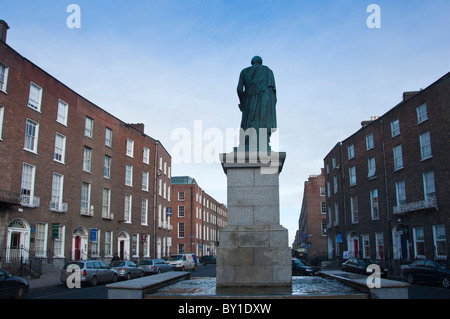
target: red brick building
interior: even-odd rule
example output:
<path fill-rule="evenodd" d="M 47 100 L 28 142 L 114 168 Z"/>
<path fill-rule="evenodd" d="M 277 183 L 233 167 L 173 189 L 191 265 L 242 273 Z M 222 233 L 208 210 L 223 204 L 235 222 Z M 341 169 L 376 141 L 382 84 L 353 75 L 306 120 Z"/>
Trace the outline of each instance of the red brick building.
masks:
<path fill-rule="evenodd" d="M 325 175 L 322 169 L 321 175 L 311 175 L 304 184 L 303 200 L 299 220 L 299 230 L 296 235 L 296 246 L 295 248 L 297 257 L 306 258 L 312 260 L 317 260 L 326 259 L 328 255 L 327 251 L 326 214 L 325 185 Z"/>
<path fill-rule="evenodd" d="M 381 260 L 389 265 L 391 272 L 397 273 L 402 262 L 419 258 L 448 259 L 450 245 L 450 198 L 448 193 L 450 172 L 449 134 L 450 102 L 450 72 L 424 90 L 404 93 L 403 101 L 383 115 L 362 123 L 361 129 L 334 147 L 324 159 L 327 192 L 328 248 L 330 257 L 341 259 L 346 251 L 349 257 L 357 256 Z"/>
<path fill-rule="evenodd" d="M 171 197 L 172 211 L 172 224 L 174 228 L 172 238 L 172 250 L 176 253 L 193 253 L 199 257 L 207 255 L 216 255 L 217 244 L 219 240 L 219 231 L 227 225 L 227 210 L 226 206 L 220 203 L 205 192 L 192 177 L 183 176 L 181 177 L 172 177 L 172 193 Z"/>
<path fill-rule="evenodd" d="M 127 124 L 78 94 L 14 50 L 4 42 L 5 38 L 0 43 L 0 253 L 3 263 L 20 256 L 28 260 L 33 257 L 70 259 L 111 258 L 116 251 L 122 258 L 129 259 L 167 256 L 170 252 L 171 239 L 169 218 L 165 212 L 170 206 L 170 183 L 171 157 L 160 142 L 145 134 L 143 124 Z"/>

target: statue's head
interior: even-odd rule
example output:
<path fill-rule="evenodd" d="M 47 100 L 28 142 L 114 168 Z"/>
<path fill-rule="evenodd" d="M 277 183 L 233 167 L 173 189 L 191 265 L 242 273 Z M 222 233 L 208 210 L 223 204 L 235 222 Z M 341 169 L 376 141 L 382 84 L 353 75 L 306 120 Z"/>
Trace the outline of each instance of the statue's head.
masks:
<path fill-rule="evenodd" d="M 261 57 L 260 56 L 256 56 L 252 58 L 251 63 L 253 66 L 256 62 L 257 63 L 262 65 L 262 61 L 263 62 Z"/>

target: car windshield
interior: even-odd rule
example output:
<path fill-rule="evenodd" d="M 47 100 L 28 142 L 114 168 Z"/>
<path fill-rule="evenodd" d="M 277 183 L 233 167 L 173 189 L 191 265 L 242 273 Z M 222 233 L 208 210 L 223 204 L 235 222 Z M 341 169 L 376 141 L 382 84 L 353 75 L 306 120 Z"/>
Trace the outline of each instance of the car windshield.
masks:
<path fill-rule="evenodd" d="M 171 256 L 170 256 L 168 260 L 171 261 L 175 261 L 182 260 L 182 255 L 173 255 Z"/>
<path fill-rule="evenodd" d="M 69 265 L 77 265 L 80 269 L 84 267 L 84 263 L 82 262 L 69 262 L 71 263 L 66 263 L 63 268 L 63 269 L 67 269 Z"/>
<path fill-rule="evenodd" d="M 140 265 L 151 265 L 152 264 L 152 260 L 142 260 L 141 262 L 140 260 Z"/>
<path fill-rule="evenodd" d="M 117 267 L 124 266 L 125 264 L 125 262 L 123 261 L 114 261 L 112 262 L 111 262 L 110 266 L 113 267 Z"/>

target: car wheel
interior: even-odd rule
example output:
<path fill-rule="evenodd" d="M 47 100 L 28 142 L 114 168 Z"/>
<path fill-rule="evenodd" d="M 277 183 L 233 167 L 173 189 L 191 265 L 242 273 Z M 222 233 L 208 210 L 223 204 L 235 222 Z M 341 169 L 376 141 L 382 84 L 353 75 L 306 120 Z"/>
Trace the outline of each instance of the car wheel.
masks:
<path fill-rule="evenodd" d="M 161 274 L 161 269 L 158 269 L 157 273 L 160 274 Z"/>
<path fill-rule="evenodd" d="M 447 277 L 447 276 L 443 278 L 441 284 L 442 282 L 442 285 L 443 287 L 448 289 L 449 287 L 450 289 L 450 277 Z"/>
<path fill-rule="evenodd" d="M 127 273 L 127 275 L 126 279 L 129 280 L 131 279 L 131 273 Z"/>
<path fill-rule="evenodd" d="M 93 288 L 94 287 L 97 285 L 97 279 L 94 275 L 91 279 L 90 284 Z"/>
<path fill-rule="evenodd" d="M 23 285 L 18 285 L 20 286 L 16 287 L 14 294 L 14 298 L 17 299 L 24 299 L 27 291 L 26 287 Z"/>
<path fill-rule="evenodd" d="M 113 284 L 114 283 L 118 281 L 118 277 L 117 274 L 114 274 L 112 280 Z"/>
<path fill-rule="evenodd" d="M 139 275 L 139 277 L 142 277 L 140 278 L 144 277 L 144 273 L 142 270 Z"/>
<path fill-rule="evenodd" d="M 415 279 L 413 275 L 414 274 L 409 274 L 408 273 L 407 278 L 408 283 L 412 284 L 415 283 Z"/>

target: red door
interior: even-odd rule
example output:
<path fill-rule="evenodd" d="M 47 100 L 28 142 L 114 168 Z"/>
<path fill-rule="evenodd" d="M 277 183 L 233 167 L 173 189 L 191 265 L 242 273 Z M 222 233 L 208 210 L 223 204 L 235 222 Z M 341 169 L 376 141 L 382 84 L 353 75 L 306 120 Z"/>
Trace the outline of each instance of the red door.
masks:
<path fill-rule="evenodd" d="M 75 237 L 75 260 L 80 260 L 80 237 Z"/>
<path fill-rule="evenodd" d="M 356 239 L 354 239 L 354 252 L 355 256 L 353 257 L 358 258 L 358 240 Z"/>

